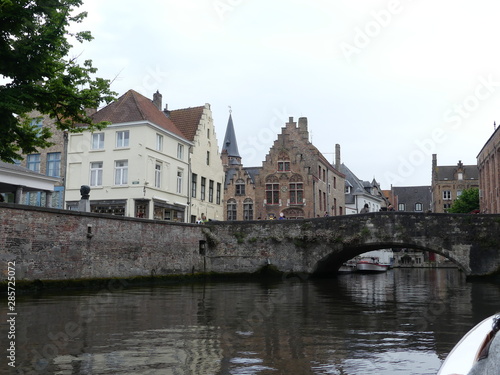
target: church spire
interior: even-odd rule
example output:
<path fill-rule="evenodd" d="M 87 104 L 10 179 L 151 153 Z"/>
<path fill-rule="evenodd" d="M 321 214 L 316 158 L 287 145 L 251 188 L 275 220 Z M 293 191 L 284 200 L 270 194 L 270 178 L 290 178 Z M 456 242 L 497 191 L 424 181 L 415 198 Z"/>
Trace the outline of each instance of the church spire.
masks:
<path fill-rule="evenodd" d="M 230 109 L 229 117 L 225 135 L 224 140 L 222 147 L 222 152 L 225 152 L 229 158 L 229 160 L 236 159 L 239 163 L 241 160 L 241 156 L 240 156 L 237 144 L 234 128 L 231 112 L 233 111 Z"/>

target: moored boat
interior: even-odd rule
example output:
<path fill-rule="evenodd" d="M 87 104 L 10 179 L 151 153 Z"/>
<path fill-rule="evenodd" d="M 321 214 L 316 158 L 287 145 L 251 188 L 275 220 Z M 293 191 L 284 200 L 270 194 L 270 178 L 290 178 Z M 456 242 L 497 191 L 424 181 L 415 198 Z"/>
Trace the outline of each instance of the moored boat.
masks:
<path fill-rule="evenodd" d="M 362 257 L 357 261 L 356 266 L 357 271 L 362 272 L 386 272 L 389 268 L 390 264 L 387 264 L 381 263 L 379 258 L 377 257 Z"/>

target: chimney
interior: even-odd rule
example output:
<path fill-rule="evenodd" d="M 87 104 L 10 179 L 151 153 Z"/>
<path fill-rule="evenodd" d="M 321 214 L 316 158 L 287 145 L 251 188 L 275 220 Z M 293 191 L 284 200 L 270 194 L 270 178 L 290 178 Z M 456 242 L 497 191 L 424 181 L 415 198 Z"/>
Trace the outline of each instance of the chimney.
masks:
<path fill-rule="evenodd" d="M 339 171 L 340 171 L 341 159 L 341 151 L 340 144 L 336 144 L 335 147 L 335 168 Z"/>
<path fill-rule="evenodd" d="M 298 121 L 298 124 L 299 134 L 301 134 L 304 140 L 309 140 L 309 135 L 308 130 L 307 117 L 300 117 Z"/>
<path fill-rule="evenodd" d="M 158 109 L 160 112 L 162 109 L 162 96 L 157 89 L 157 92 L 153 94 L 153 103 Z"/>

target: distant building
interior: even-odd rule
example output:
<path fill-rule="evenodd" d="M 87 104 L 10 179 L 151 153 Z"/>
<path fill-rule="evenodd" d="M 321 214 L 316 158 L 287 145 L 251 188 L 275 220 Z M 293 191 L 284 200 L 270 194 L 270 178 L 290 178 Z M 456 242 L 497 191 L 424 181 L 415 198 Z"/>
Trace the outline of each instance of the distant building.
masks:
<path fill-rule="evenodd" d="M 437 166 L 437 155 L 433 153 L 432 166 L 432 182 L 431 186 L 432 192 L 432 211 L 438 213 L 444 213 L 449 209 L 455 200 L 459 197 L 463 190 L 473 188 L 479 188 L 479 170 L 477 165 L 465 165 L 460 161 L 454 166 Z"/>
<path fill-rule="evenodd" d="M 46 115 L 43 115 L 35 110 L 28 115 L 31 119 L 31 125 L 47 128 L 51 131 L 52 135 L 49 141 L 54 144 L 33 154 L 24 155 L 19 165 L 37 173 L 56 179 L 54 186 L 54 190 L 49 198 L 51 208 L 64 208 L 64 200 L 66 172 L 66 159 L 67 133 L 57 128 L 55 124 L 55 120 Z M 46 191 L 40 191 L 25 189 L 20 198 L 20 203 L 29 205 L 40 206 L 44 206 L 47 199 L 45 195 Z"/>
<path fill-rule="evenodd" d="M 479 170 L 480 190 L 480 211 L 483 213 L 488 213 L 495 214 L 500 213 L 500 131 L 497 127 L 494 132 L 482 148 L 477 157 L 477 162 Z"/>
<path fill-rule="evenodd" d="M 370 182 L 361 180 L 342 162 L 340 170 L 345 176 L 345 214 L 358 214 L 363 208 L 365 204 L 368 204 L 369 212 L 376 212 L 387 209 L 387 201 L 381 191 L 379 183 L 374 179 Z"/>
<path fill-rule="evenodd" d="M 432 192 L 431 186 L 410 186 L 408 187 L 391 187 L 392 204 L 397 211 L 414 212 L 428 212 L 432 210 Z"/>
<path fill-rule="evenodd" d="M 345 199 L 344 194 L 345 176 L 325 159 L 316 147 L 309 142 L 309 135 L 306 117 L 299 118 L 298 125 L 291 117 L 269 151 L 261 167 L 243 168 L 237 145 L 232 118 L 230 114 L 221 154 L 226 173 L 225 187 L 226 207 L 226 220 L 277 219 L 281 217 L 292 219 L 341 215 L 345 213 Z"/>

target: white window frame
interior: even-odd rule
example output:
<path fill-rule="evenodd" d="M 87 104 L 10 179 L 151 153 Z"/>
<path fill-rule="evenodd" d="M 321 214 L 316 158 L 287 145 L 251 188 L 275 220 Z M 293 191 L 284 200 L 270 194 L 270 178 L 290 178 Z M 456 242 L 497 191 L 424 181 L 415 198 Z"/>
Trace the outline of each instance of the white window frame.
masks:
<path fill-rule="evenodd" d="M 129 147 L 130 141 L 130 134 L 129 130 L 125 130 L 123 131 L 117 131 L 116 134 L 116 148 L 124 148 Z"/>
<path fill-rule="evenodd" d="M 179 143 L 177 149 L 177 158 L 181 160 L 183 160 L 184 154 L 184 145 Z"/>
<path fill-rule="evenodd" d="M 162 167 L 161 162 L 156 162 L 155 165 L 155 187 L 157 188 L 161 188 L 162 171 Z"/>
<path fill-rule="evenodd" d="M 156 150 L 159 151 L 163 151 L 163 135 L 160 134 L 156 134 Z"/>
<path fill-rule="evenodd" d="M 104 149 L 104 147 L 105 133 L 103 132 L 99 133 L 92 133 L 91 145 L 91 149 L 94 150 L 100 150 Z"/>
<path fill-rule="evenodd" d="M 451 191 L 449 190 L 443 190 L 443 200 L 449 200 L 453 199 L 451 197 Z"/>
<path fill-rule="evenodd" d="M 122 186 L 127 184 L 128 182 L 128 160 L 116 160 L 115 163 L 114 184 L 118 186 Z"/>
<path fill-rule="evenodd" d="M 90 180 L 89 184 L 94 187 L 98 186 L 102 186 L 103 168 L 103 163 L 104 162 L 101 161 L 97 162 L 91 162 L 90 165 Z"/>
<path fill-rule="evenodd" d="M 177 192 L 178 194 L 182 194 L 183 182 L 183 171 L 182 169 L 178 169 L 177 172 L 177 185 L 176 183 L 177 188 Z"/>

